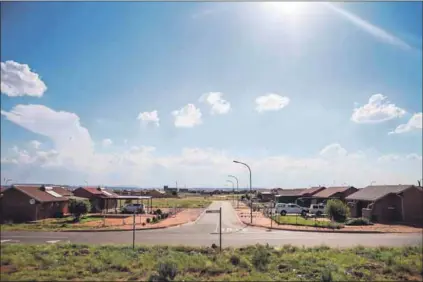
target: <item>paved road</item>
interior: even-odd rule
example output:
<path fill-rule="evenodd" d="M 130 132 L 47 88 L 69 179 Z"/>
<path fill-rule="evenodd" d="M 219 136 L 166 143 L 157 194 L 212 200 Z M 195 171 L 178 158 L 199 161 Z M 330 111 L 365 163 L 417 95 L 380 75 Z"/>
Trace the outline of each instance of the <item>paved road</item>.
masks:
<path fill-rule="evenodd" d="M 334 247 L 348 247 L 357 245 L 370 246 L 391 246 L 414 245 L 422 244 L 422 234 L 357 234 L 323 233 L 300 232 L 275 230 L 269 231 L 260 228 L 246 227 L 239 221 L 235 211 L 229 202 L 216 201 L 211 204 L 208 209 L 217 209 L 222 206 L 222 220 L 223 246 L 241 246 L 259 243 L 277 246 L 287 244 L 291 244 L 299 246 L 315 246 L 323 244 Z M 179 227 L 157 230 L 136 231 L 136 244 L 153 244 L 210 246 L 214 243 L 219 245 L 219 213 L 203 213 L 196 221 Z M 1 244 L 24 243 L 41 243 L 54 244 L 62 242 L 96 244 L 132 244 L 132 232 L 124 231 L 116 232 L 1 232 Z"/>

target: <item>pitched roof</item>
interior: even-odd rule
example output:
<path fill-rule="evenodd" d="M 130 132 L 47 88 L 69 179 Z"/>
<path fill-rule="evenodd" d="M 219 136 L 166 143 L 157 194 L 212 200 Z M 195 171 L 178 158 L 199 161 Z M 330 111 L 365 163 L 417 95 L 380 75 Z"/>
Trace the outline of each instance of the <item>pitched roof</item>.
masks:
<path fill-rule="evenodd" d="M 324 187 L 310 187 L 312 188 L 304 189 L 300 195 L 302 196 L 307 194 L 311 195 L 315 195 L 313 194 L 317 193 L 322 190 L 327 189 Z"/>
<path fill-rule="evenodd" d="M 54 193 L 49 193 L 42 189 L 45 186 L 41 185 L 34 186 L 32 185 L 13 185 L 11 189 L 15 189 L 25 194 L 39 202 L 56 202 L 67 201 L 70 199 L 66 196 L 68 195 L 68 191 L 60 187 L 56 186 L 52 186 L 51 189 Z M 61 196 L 56 196 L 53 194 L 58 194 Z"/>
<path fill-rule="evenodd" d="M 414 185 L 372 185 L 364 188 L 360 189 L 356 192 L 346 197 L 347 200 L 358 200 L 375 201 L 390 194 L 397 194 L 402 192 L 412 187 L 414 187 Z"/>
<path fill-rule="evenodd" d="M 288 189 L 284 190 L 279 190 L 276 196 L 276 197 L 285 196 L 300 196 L 301 194 L 305 189 Z"/>
<path fill-rule="evenodd" d="M 104 188 L 98 187 L 80 187 L 91 194 L 95 195 L 99 197 L 106 198 L 115 198 L 119 197 L 119 195 L 111 191 Z"/>
<path fill-rule="evenodd" d="M 313 197 L 324 198 L 328 198 L 332 196 L 337 193 L 341 193 L 344 192 L 350 188 L 355 188 L 351 186 L 341 186 L 339 187 L 329 187 L 313 195 Z"/>

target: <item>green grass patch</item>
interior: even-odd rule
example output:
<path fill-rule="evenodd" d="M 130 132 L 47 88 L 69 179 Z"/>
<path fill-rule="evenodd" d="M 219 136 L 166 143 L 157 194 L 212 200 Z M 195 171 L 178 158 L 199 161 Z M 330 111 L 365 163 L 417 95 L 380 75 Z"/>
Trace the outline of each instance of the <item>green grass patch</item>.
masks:
<path fill-rule="evenodd" d="M 73 217 L 69 216 L 70 217 L 58 218 L 53 218 L 42 220 L 36 222 L 30 223 L 21 223 L 5 224 L 1 224 L 1 231 L 27 231 L 25 230 L 32 231 L 58 231 L 76 229 L 85 229 L 96 228 L 92 226 L 83 226 L 73 223 Z M 80 219 L 80 223 L 95 221 L 101 221 L 103 218 L 96 216 L 85 216 Z"/>
<path fill-rule="evenodd" d="M 212 197 L 187 197 L 185 198 L 161 198 L 153 199 L 153 205 L 154 207 L 165 208 L 171 208 L 175 207 L 184 208 L 204 208 L 210 205 L 213 200 Z"/>
<path fill-rule="evenodd" d="M 328 221 L 323 221 L 312 218 L 307 219 L 299 215 L 295 216 L 296 215 L 288 215 L 284 216 L 278 215 L 273 217 L 274 221 L 277 223 L 282 224 L 295 225 L 304 226 L 319 227 L 337 229 L 343 228 L 343 225 L 341 224 Z"/>
<path fill-rule="evenodd" d="M 310 281 L 323 280 L 346 281 L 367 280 L 388 281 L 421 280 L 422 264 L 422 247 L 382 248 L 370 248 L 334 249 L 324 246 L 312 248 L 300 248 L 288 245 L 277 248 L 259 245 L 233 249 L 228 247 L 221 253 L 211 248 L 203 248 L 180 246 L 136 246 L 135 251 L 129 246 L 105 245 L 82 245 L 72 244 L 38 245 L 7 244 L 1 247 L 1 280 L 8 281 L 27 280 L 38 281 L 77 280 L 92 281 L 137 280 L 148 281 L 260 281 L 303 280 Z"/>

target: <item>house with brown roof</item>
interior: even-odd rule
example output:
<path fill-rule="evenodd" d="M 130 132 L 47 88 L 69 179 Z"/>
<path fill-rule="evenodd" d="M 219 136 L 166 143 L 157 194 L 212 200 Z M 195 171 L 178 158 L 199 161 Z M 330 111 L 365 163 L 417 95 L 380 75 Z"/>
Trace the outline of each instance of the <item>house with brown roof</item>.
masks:
<path fill-rule="evenodd" d="M 262 190 L 257 193 L 257 198 L 258 198 L 260 202 L 269 202 L 275 199 L 275 195 L 276 194 L 269 190 Z"/>
<path fill-rule="evenodd" d="M 413 224 L 421 224 L 423 221 L 423 190 L 419 187 L 412 185 L 371 185 L 359 190 L 356 192 L 346 197 L 349 205 L 352 217 L 365 217 L 374 222 L 388 223 L 391 222 L 401 222 Z"/>
<path fill-rule="evenodd" d="M 92 207 L 90 212 L 97 213 L 112 211 L 116 211 L 118 207 L 118 203 L 119 195 L 111 191 L 99 186 L 100 187 L 80 187 L 74 190 L 73 194 L 78 197 L 85 198 L 89 199 Z"/>
<path fill-rule="evenodd" d="M 315 199 L 316 199 L 316 203 L 326 202 L 327 200 L 332 199 L 338 199 L 344 201 L 346 197 L 358 191 L 358 189 L 352 186 L 341 186 L 337 187 L 333 186 L 335 187 L 327 187 L 326 189 L 319 191 L 321 192 L 316 193 L 311 197 Z"/>
<path fill-rule="evenodd" d="M 307 189 L 303 189 L 299 194 L 299 196 L 296 201 L 297 204 L 304 207 L 308 207 L 312 204 L 316 203 L 316 199 L 313 198 L 314 195 L 326 189 L 326 187 L 321 186 L 317 186 L 315 187 L 311 187 Z"/>
<path fill-rule="evenodd" d="M 295 203 L 297 199 L 301 197 L 301 192 L 302 194 L 305 189 L 288 189 L 284 190 L 279 190 L 277 194 L 276 196 L 275 194 L 275 202 L 280 203 Z"/>
<path fill-rule="evenodd" d="M 12 185 L 11 188 L 7 189 L 2 193 L 1 202 L 1 216 L 0 221 L 11 220 L 14 222 L 24 222 L 37 220 L 54 217 L 68 213 L 69 191 L 57 186 L 33 185 Z"/>

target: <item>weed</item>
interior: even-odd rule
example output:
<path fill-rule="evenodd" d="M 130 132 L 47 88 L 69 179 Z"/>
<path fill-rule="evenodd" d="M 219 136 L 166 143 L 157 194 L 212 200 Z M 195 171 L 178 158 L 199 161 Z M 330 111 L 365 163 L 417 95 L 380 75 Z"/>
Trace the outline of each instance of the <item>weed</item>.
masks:
<path fill-rule="evenodd" d="M 257 270 L 263 271 L 266 270 L 267 266 L 270 262 L 270 253 L 268 249 L 261 245 L 258 245 L 256 248 L 255 252 L 253 253 L 252 262 L 254 266 Z"/>
<path fill-rule="evenodd" d="M 332 274 L 332 272 L 330 270 L 326 269 L 322 272 L 321 281 L 324 282 L 329 282 L 333 281 Z"/>
<path fill-rule="evenodd" d="M 240 260 L 239 256 L 235 255 L 232 255 L 230 258 L 230 263 L 231 261 L 232 265 L 236 266 L 239 265 L 240 261 Z"/>

